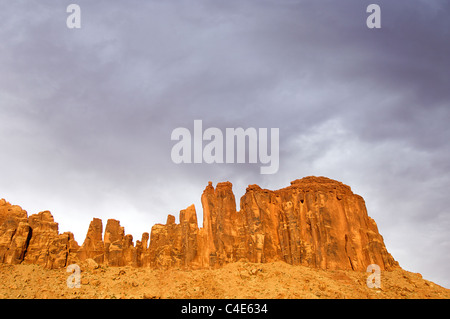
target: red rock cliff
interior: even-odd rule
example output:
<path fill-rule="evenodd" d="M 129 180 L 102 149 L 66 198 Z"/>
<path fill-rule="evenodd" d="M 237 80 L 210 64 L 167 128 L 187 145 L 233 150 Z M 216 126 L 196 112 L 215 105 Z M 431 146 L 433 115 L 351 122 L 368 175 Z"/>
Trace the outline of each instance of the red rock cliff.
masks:
<path fill-rule="evenodd" d="M 126 266 L 161 268 L 216 268 L 228 263 L 243 260 L 259 263 L 281 260 L 289 263 L 324 269 L 343 269 L 365 271 L 369 264 L 378 264 L 382 270 L 391 270 L 399 265 L 388 252 L 374 220 L 368 216 L 363 198 L 353 193 L 349 187 L 339 182 L 323 177 L 307 177 L 293 181 L 289 187 L 274 191 L 263 189 L 256 185 L 250 185 L 240 201 L 240 211 L 236 210 L 236 203 L 230 182 L 218 183 L 215 189 L 210 181 L 201 198 L 203 209 L 203 227 L 199 229 L 194 205 L 181 211 L 179 217 L 180 223 L 176 225 L 174 216 L 169 215 L 166 224 L 153 225 L 150 234 L 144 233 L 134 246 L 132 235 L 126 235 L 118 220 L 108 220 L 104 235 L 102 221 L 95 217 L 91 223 L 84 243 L 80 248 L 70 233 L 58 234 L 58 227 L 49 211 L 29 216 L 20 207 L 11 205 L 4 200 L 0 201 L 0 262 L 14 264 L 22 262 L 40 264 L 50 268 L 64 267 L 71 263 L 92 259 L 99 264 L 114 266 Z"/>

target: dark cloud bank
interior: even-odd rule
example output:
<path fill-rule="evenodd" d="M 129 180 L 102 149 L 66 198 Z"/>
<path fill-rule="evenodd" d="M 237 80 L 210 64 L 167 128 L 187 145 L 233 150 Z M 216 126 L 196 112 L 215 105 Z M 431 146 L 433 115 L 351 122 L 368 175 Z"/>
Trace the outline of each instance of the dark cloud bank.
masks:
<path fill-rule="evenodd" d="M 322 175 L 342 181 L 365 198 L 370 216 L 376 220 L 389 250 L 405 269 L 422 273 L 424 277 L 450 288 L 447 272 L 450 260 L 449 211 L 447 200 L 450 183 L 450 19 L 450 4 L 446 1 L 376 1 L 382 8 L 382 28 L 376 30 L 365 27 L 367 1 L 203 1 L 77 1 L 82 10 L 82 29 L 66 28 L 67 2 L 41 1 L 31 4 L 25 1 L 5 2 L 0 13 L 0 40 L 0 149 L 0 197 L 21 205 L 31 214 L 46 209 L 51 210 L 62 231 L 73 230 L 78 241 L 82 242 L 92 217 L 117 218 L 136 239 L 153 225 L 193 203 L 201 216 L 200 194 L 208 182 L 232 181 L 238 201 L 247 185 L 256 183 L 265 188 L 276 189 L 287 186 L 291 180 L 311 175 Z M 171 131 L 178 127 L 193 128 L 194 119 L 202 119 L 204 127 L 280 128 L 280 170 L 274 175 L 259 175 L 260 164 L 174 164 L 171 159 Z"/>

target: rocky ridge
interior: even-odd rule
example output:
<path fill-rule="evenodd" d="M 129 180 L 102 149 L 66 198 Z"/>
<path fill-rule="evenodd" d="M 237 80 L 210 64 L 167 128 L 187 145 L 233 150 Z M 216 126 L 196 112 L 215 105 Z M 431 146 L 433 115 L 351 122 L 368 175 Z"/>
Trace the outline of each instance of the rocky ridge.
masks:
<path fill-rule="evenodd" d="M 368 216 L 363 198 L 353 193 L 350 187 L 339 182 L 323 177 L 306 177 L 293 181 L 289 187 L 274 191 L 263 189 L 256 185 L 249 185 L 244 196 L 240 199 L 240 210 L 236 210 L 236 203 L 230 182 L 217 183 L 215 189 L 210 181 L 201 197 L 203 209 L 203 228 L 198 226 L 196 211 L 193 205 L 180 212 L 178 225 L 175 221 L 175 216 L 169 215 L 165 224 L 156 224 L 134 244 L 132 235 L 127 235 L 118 220 L 108 219 L 104 231 L 102 219 L 94 218 L 90 224 L 85 240 L 80 247 L 70 232 L 59 234 L 58 226 L 50 212 L 46 211 L 29 216 L 20 206 L 12 205 L 4 200 L 0 200 L 0 264 L 37 264 L 49 269 L 61 268 L 73 263 L 81 263 L 88 260 L 100 265 L 144 267 L 156 269 L 216 269 L 235 262 L 268 263 L 282 261 L 292 265 L 298 265 L 327 270 L 348 270 L 365 271 L 369 264 L 378 264 L 382 270 L 394 270 L 400 266 L 388 252 L 374 220 Z"/>

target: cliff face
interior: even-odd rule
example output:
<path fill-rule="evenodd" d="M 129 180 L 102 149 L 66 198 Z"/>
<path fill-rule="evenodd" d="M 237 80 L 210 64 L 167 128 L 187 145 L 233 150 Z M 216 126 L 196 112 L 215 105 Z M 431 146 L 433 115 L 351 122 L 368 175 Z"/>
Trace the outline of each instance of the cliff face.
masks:
<path fill-rule="evenodd" d="M 289 187 L 276 191 L 261 190 L 257 185 L 248 186 L 246 193 L 241 200 L 241 210 L 244 220 L 243 226 L 246 255 L 254 262 L 269 262 L 277 260 L 282 260 L 290 264 L 297 264 L 324 269 L 347 269 L 364 271 L 369 264 L 377 264 L 383 269 L 392 269 L 398 265 L 387 251 L 382 238 L 373 219 L 368 216 L 363 198 L 352 193 L 350 187 L 338 182 L 325 178 L 316 178 L 311 177 L 293 181 Z"/>
<path fill-rule="evenodd" d="M 4 200 L 0 200 L 0 242 L 0 262 L 10 264 L 18 264 L 22 262 L 41 265 L 47 268 L 58 268 L 66 266 L 66 264 L 76 260 L 75 255 L 79 248 L 72 233 L 68 232 L 61 234 L 58 233 L 58 224 L 54 222 L 53 216 L 47 211 L 27 217 L 27 213 L 18 206 L 14 206 L 8 203 Z"/>
<path fill-rule="evenodd" d="M 266 190 L 251 184 L 240 201 L 240 210 L 237 211 L 231 182 L 218 183 L 215 189 L 210 181 L 201 198 L 203 209 L 203 227 L 199 229 L 195 208 L 191 206 L 180 212 L 180 223 L 176 225 L 174 216 L 169 215 L 166 224 L 153 225 L 150 234 L 144 233 L 134 246 L 132 235 L 126 235 L 119 221 L 108 219 L 104 234 L 102 220 L 94 218 L 90 225 L 85 241 L 80 248 L 70 233 L 58 234 L 58 225 L 48 211 L 29 216 L 20 208 L 0 200 L 0 262 L 14 264 L 22 262 L 40 264 L 48 268 L 58 268 L 76 262 L 92 259 L 99 264 L 114 266 L 129 266 L 166 269 L 171 268 L 215 268 L 240 260 L 261 263 L 271 262 L 280 260 L 295 265 L 301 265 L 323 269 L 341 269 L 365 271 L 369 264 L 378 264 L 382 270 L 392 270 L 399 265 L 388 252 L 374 220 L 368 216 L 363 198 L 352 193 L 350 187 L 325 177 L 308 177 L 291 182 L 291 186 L 275 191 Z"/>

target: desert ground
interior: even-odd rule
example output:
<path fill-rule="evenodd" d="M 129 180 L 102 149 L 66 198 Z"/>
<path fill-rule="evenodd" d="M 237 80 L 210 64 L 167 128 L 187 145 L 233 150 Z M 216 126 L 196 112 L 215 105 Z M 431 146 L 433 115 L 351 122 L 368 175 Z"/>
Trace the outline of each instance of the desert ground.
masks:
<path fill-rule="evenodd" d="M 399 269 L 392 271 L 382 271 L 381 276 L 381 288 L 368 288 L 366 281 L 370 273 L 338 270 L 327 271 L 301 266 L 294 266 L 281 262 L 259 264 L 244 262 L 239 262 L 226 265 L 222 268 L 210 270 L 183 270 L 179 269 L 163 270 L 155 270 L 147 268 L 117 267 L 99 266 L 86 263 L 80 265 L 81 286 L 77 288 L 68 288 L 67 279 L 70 275 L 66 268 L 49 270 L 37 265 L 0 265 L 0 298 L 7 299 L 169 299 L 260 299 L 315 299 L 319 298 L 358 299 L 369 299 L 450 298 L 450 290 L 422 278 L 420 274 Z"/>

